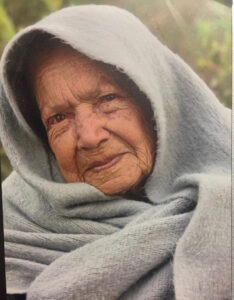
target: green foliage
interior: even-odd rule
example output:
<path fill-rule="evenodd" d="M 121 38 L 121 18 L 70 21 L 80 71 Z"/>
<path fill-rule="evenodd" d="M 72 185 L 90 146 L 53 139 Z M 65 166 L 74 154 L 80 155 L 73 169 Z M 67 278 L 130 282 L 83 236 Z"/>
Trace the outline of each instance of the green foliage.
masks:
<path fill-rule="evenodd" d="M 34 23 L 51 12 L 55 11 L 68 4 L 68 0 L 29 0 L 31 1 L 25 0 L 16 1 L 14 0 L 2 0 L 5 9 L 12 20 L 14 24 L 17 31 L 25 27 Z"/>
<path fill-rule="evenodd" d="M 198 20 L 197 24 L 198 34 L 198 38 L 200 42 L 200 47 L 196 51 L 198 55 L 196 61 L 199 73 L 204 74 L 205 79 L 208 84 L 215 92 L 218 98 L 223 102 L 229 107 L 231 107 L 231 81 L 232 75 L 231 52 L 231 33 L 230 20 L 224 18 L 217 21 L 212 21 Z"/>
<path fill-rule="evenodd" d="M 29 0 L 22 0 L 18 1 L 12 0 L 4 0 L 3 2 L 6 10 L 13 21 L 16 29 L 18 30 L 23 28 L 35 22 L 38 18 L 38 16 L 43 16 L 46 14 L 47 10 L 46 6 L 43 1 L 33 0 L 27 1 Z"/>
<path fill-rule="evenodd" d="M 88 2 L 85 0 L 69 0 L 69 4 L 72 5 L 76 5 L 85 4 Z M 95 2 L 95 1 L 96 0 L 92 1 Z"/>
<path fill-rule="evenodd" d="M 0 6 L 0 52 L 2 51 L 5 44 L 12 38 L 15 33 L 14 27 L 12 22 L 8 15 L 7 14 L 3 6 L 1 4 Z"/>
<path fill-rule="evenodd" d="M 64 3 L 64 1 L 62 0 L 42 0 L 49 11 L 52 12 L 57 10 L 62 7 L 62 6 Z"/>
<path fill-rule="evenodd" d="M 9 174 L 11 170 L 10 162 L 9 161 L 0 143 L 0 150 L 1 166 L 1 179 L 4 180 Z"/>

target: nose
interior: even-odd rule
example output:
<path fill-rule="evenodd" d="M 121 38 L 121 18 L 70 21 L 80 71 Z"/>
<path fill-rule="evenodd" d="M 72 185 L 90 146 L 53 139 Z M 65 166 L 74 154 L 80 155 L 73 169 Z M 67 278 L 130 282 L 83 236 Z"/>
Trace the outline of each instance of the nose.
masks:
<path fill-rule="evenodd" d="M 110 136 L 110 132 L 104 127 L 106 123 L 103 117 L 99 116 L 94 112 L 90 109 L 86 109 L 76 114 L 76 124 L 77 142 L 77 146 L 79 150 L 84 149 L 92 149 L 96 148 L 103 142 L 108 140 Z"/>

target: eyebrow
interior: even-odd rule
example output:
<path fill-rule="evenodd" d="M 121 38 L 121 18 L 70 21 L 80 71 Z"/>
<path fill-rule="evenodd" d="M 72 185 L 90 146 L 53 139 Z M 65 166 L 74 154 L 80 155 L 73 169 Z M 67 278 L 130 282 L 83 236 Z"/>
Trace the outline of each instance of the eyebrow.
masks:
<path fill-rule="evenodd" d="M 80 94 L 78 95 L 74 95 L 75 98 L 79 100 L 79 99 L 84 100 L 88 100 L 97 98 L 98 96 L 102 91 L 104 87 L 109 86 L 111 86 L 120 89 L 120 88 L 115 82 L 111 80 L 106 76 L 103 73 L 99 78 L 99 79 L 95 87 L 90 88 L 90 90 L 85 91 L 85 95 Z"/>
<path fill-rule="evenodd" d="M 40 108 L 40 112 L 42 119 L 43 117 L 45 118 L 49 117 L 51 114 L 55 114 L 59 112 L 64 109 L 65 105 L 66 106 L 66 104 L 51 104 L 53 105 L 48 105 L 41 109 Z M 70 106 L 70 104 L 67 105 L 68 106 Z"/>

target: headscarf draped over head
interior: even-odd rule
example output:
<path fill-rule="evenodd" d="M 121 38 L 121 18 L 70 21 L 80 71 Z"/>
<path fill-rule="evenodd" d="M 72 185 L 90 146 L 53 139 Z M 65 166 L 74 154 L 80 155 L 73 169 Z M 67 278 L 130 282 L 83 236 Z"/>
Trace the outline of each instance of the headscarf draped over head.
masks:
<path fill-rule="evenodd" d="M 52 14 L 35 24 L 19 32 L 6 47 L 1 60 L 1 93 L 0 128 L 1 140 L 14 170 L 3 184 L 3 193 L 7 290 L 8 294 L 27 293 L 27 299 L 175 299 L 183 300 L 212 299 L 230 299 L 230 253 L 231 249 L 230 224 L 230 110 L 224 107 L 204 83 L 180 58 L 159 42 L 155 36 L 134 16 L 123 9 L 104 5 L 86 5 L 66 8 Z M 150 102 L 157 131 L 156 158 L 153 170 L 145 184 L 145 192 L 150 202 L 126 199 L 121 196 L 108 196 L 87 183 L 64 183 L 53 155 L 31 127 L 23 108 L 29 101 L 24 81 L 27 53 L 36 38 L 45 33 L 54 36 L 90 58 L 113 66 L 130 78 Z"/>

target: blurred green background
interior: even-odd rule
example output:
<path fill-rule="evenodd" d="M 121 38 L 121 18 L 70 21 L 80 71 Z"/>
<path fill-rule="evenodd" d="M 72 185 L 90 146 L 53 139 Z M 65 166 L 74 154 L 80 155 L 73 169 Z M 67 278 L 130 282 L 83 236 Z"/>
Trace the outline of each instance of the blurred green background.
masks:
<path fill-rule="evenodd" d="M 90 1 L 84 0 L 0 0 L 0 55 L 8 41 L 20 30 L 26 26 L 33 23 L 52 12 L 66 6 L 92 3 L 99 4 L 109 4 L 118 6 L 126 9 L 133 13 L 141 19 L 161 41 L 186 61 L 204 80 L 217 96 L 226 106 L 231 107 L 231 12 L 232 0 L 198 0 L 194 1 L 182 0 L 112 0 L 108 1 L 104 0 L 94 0 Z M 2 180 L 11 172 L 11 167 L 2 147 L 0 146 Z"/>

